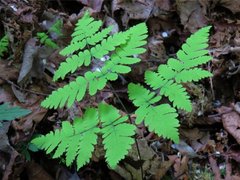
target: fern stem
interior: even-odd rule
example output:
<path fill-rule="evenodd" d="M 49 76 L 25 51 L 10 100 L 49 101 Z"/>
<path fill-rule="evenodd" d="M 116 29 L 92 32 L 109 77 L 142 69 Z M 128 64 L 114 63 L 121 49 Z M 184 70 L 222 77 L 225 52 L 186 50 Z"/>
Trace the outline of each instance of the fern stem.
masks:
<path fill-rule="evenodd" d="M 120 98 L 116 92 L 116 91 L 110 83 L 108 83 L 109 87 L 111 88 L 113 93 L 118 100 L 120 104 L 124 110 L 127 114 L 129 120 L 132 125 L 133 123 L 133 121 L 127 109 Z M 136 137 L 134 137 L 134 139 L 136 146 L 137 151 L 140 162 L 142 162 L 142 160 L 139 147 Z M 141 179 L 143 180 L 144 179 L 143 170 L 142 163 L 140 166 L 141 175 Z"/>

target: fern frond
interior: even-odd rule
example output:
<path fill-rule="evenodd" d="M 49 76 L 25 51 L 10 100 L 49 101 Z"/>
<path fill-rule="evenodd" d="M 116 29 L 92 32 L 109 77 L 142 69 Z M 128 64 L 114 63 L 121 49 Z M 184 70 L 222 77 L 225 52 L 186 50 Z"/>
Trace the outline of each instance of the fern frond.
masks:
<path fill-rule="evenodd" d="M 129 99 L 134 102 L 133 103 L 134 105 L 139 107 L 140 106 L 148 106 L 157 102 L 161 100 L 161 96 L 156 96 L 156 94 L 143 87 L 143 86 L 132 83 L 131 82 L 128 86 L 128 89 Z"/>
<path fill-rule="evenodd" d="M 53 79 L 55 81 L 56 81 L 60 78 L 64 79 L 66 75 L 70 72 L 72 73 L 76 71 L 78 67 L 82 66 L 84 63 L 87 67 L 90 64 L 91 60 L 91 56 L 89 51 L 88 50 L 84 50 L 86 51 L 81 52 L 80 51 L 78 55 L 73 55 L 67 58 L 66 61 L 61 63 L 59 68 L 55 73 Z"/>
<path fill-rule="evenodd" d="M 97 36 L 93 36 L 97 33 L 102 25 L 102 21 L 98 20 L 99 21 L 95 21 L 91 16 L 90 18 L 89 12 L 86 12 L 82 18 L 77 22 L 74 31 L 71 36 L 72 36 L 73 39 L 71 41 L 70 45 L 69 45 L 62 50 L 60 52 L 61 55 L 66 56 L 72 54 L 77 51 L 80 50 L 81 50 L 86 47 L 87 44 L 89 44 L 87 40 L 88 37 L 92 37 L 94 39 L 93 41 L 99 42 L 95 39 L 102 40 L 108 33 L 108 31 L 110 28 L 107 30 L 101 33 Z M 110 29 L 109 33 L 111 31 Z"/>
<path fill-rule="evenodd" d="M 67 103 L 67 107 L 71 107 L 75 100 L 79 101 L 84 97 L 87 87 L 87 82 L 83 77 L 79 76 L 74 82 L 73 80 L 70 84 L 63 86 L 65 87 L 60 88 L 52 93 L 52 94 L 45 99 L 41 104 L 42 107 L 51 108 L 55 108 L 55 109 L 59 107 L 61 108 L 62 107 Z"/>
<path fill-rule="evenodd" d="M 88 108 L 85 112 L 82 118 L 76 118 L 73 123 L 73 125 L 66 121 L 62 122 L 62 129 L 51 132 L 44 136 L 44 135 L 38 137 L 30 141 L 40 149 L 44 150 L 48 154 L 53 152 L 53 158 L 57 158 L 65 154 L 66 158 L 66 165 L 70 166 L 75 159 L 76 159 L 78 169 L 84 165 L 90 160 L 92 152 L 94 151 L 94 147 L 97 143 L 97 135 L 98 133 L 102 134 L 104 148 L 106 151 L 105 157 L 108 164 L 111 168 L 115 168 L 119 161 L 123 159 L 128 152 L 134 142 L 134 138 L 131 137 L 135 134 L 135 126 L 131 124 L 125 122 L 128 118 L 127 116 L 121 115 L 117 109 L 110 105 L 104 104 L 100 104 L 98 109 Z M 99 125 L 101 128 L 100 130 Z"/>
<path fill-rule="evenodd" d="M 142 86 L 133 84 L 129 84 L 128 89 L 129 97 L 138 108 L 135 113 L 137 114 L 136 123 L 145 122 L 145 124 L 149 126 L 149 130 L 156 132 L 157 134 L 171 139 L 177 141 L 178 137 L 177 126 L 178 128 L 178 123 L 176 110 L 172 107 L 166 104 L 156 106 L 162 96 L 166 96 L 172 103 L 174 107 L 190 112 L 192 109 L 190 98 L 186 90 L 181 83 L 196 81 L 213 75 L 209 72 L 200 68 L 196 67 L 211 60 L 211 56 L 208 55 L 208 50 L 204 49 L 208 47 L 208 39 L 210 26 L 208 26 L 199 30 L 188 38 L 185 44 L 182 45 L 182 49 L 177 52 L 177 59 L 173 58 L 169 58 L 167 64 L 159 65 L 158 72 L 146 71 L 145 74 L 145 83 L 151 87 L 156 92 L 152 92 Z"/>
<path fill-rule="evenodd" d="M 43 32 L 39 32 L 41 33 L 37 33 L 37 37 L 40 41 L 41 43 L 46 45 L 48 47 L 56 49 L 59 48 L 57 44 L 51 40 L 47 34 Z"/>
<path fill-rule="evenodd" d="M 63 24 L 62 20 L 58 19 L 58 21 L 57 19 L 51 27 L 50 27 L 48 31 L 50 32 L 54 32 L 55 33 L 59 36 L 63 35 L 62 34 L 61 29 L 62 31 Z"/>
<path fill-rule="evenodd" d="M 184 63 L 188 61 L 194 61 L 195 58 L 198 58 L 208 54 L 209 52 L 205 49 L 208 47 L 209 33 L 211 26 L 207 26 L 207 27 L 202 28 L 190 36 L 182 46 L 182 50 L 179 50 L 177 53 L 177 58 Z M 192 67 L 195 66 L 199 65 L 199 61 L 198 64 L 193 65 Z M 207 63 L 203 61 L 201 64 L 205 63 Z"/>
<path fill-rule="evenodd" d="M 178 115 L 175 108 L 172 107 L 168 104 L 160 104 L 162 105 L 155 106 L 151 106 L 147 108 L 146 109 L 147 113 L 144 119 L 145 125 L 149 127 L 149 129 L 151 132 L 155 132 L 157 135 L 162 136 L 165 138 L 168 138 L 172 140 L 176 143 L 180 142 L 179 141 L 179 134 L 178 132 L 179 122 L 177 118 Z M 139 112 L 139 111 L 137 109 L 136 114 L 137 116 Z"/>
<path fill-rule="evenodd" d="M 159 102 L 161 100 L 161 96 L 149 91 L 149 90 L 145 88 L 140 85 L 135 85 L 137 84 L 130 83 L 128 87 L 129 99 L 132 100 L 135 106 L 139 107 L 135 112 L 137 116 L 135 123 L 139 124 L 143 121 L 144 121 L 146 126 L 148 126 L 150 131 L 154 132 L 160 136 L 162 136 L 166 138 L 169 138 L 175 142 L 178 142 L 178 132 L 177 128 L 179 125 L 177 118 L 178 114 L 176 113 L 176 109 L 172 108 L 169 104 L 164 104 L 156 106 L 155 103 Z"/>
<path fill-rule="evenodd" d="M 160 94 L 168 97 L 170 101 L 172 101 L 175 107 L 183 109 L 187 111 L 191 111 L 191 103 L 187 94 L 186 90 L 182 87 L 181 83 L 196 81 L 200 80 L 200 79 L 212 76 L 210 72 L 203 70 L 199 68 L 194 68 L 198 65 L 208 62 L 212 58 L 208 54 L 208 50 L 204 49 L 204 48 L 208 47 L 208 38 L 210 26 L 208 26 L 199 30 L 188 38 L 185 44 L 182 45 L 182 49 L 177 52 L 178 59 L 170 58 L 166 65 L 160 65 L 158 68 L 158 73 L 151 72 L 147 71 L 145 74 L 145 82 L 151 87 L 155 90 L 160 89 Z"/>
<path fill-rule="evenodd" d="M 90 108 L 85 111 L 84 117 L 75 119 L 73 125 L 70 124 L 70 122 L 66 121 L 62 123 L 62 130 L 56 130 L 55 132 L 51 132 L 45 136 L 43 135 L 32 140 L 31 143 L 35 144 L 37 147 L 46 151 L 46 153 L 51 153 L 56 149 L 54 153 L 53 158 L 57 158 L 65 154 L 66 158 L 66 165 L 69 166 L 71 165 L 74 159 L 76 159 L 78 169 L 87 163 L 88 163 L 92 155 L 94 149 L 94 145 L 97 144 L 97 134 L 101 130 L 97 126 L 99 122 L 98 119 L 98 113 L 96 109 Z"/>
<path fill-rule="evenodd" d="M 180 84 L 175 83 L 172 81 L 170 81 L 167 83 L 161 88 L 160 93 L 162 95 L 164 95 L 169 98 L 169 99 L 173 104 L 173 106 L 179 108 L 177 109 L 182 109 L 188 112 L 191 112 L 192 108 L 192 106 L 191 102 L 189 98 L 190 98 L 186 91 L 186 89 Z"/>
<path fill-rule="evenodd" d="M 74 101 L 71 101 L 74 99 L 80 101 L 83 97 L 87 89 L 91 96 L 95 94 L 99 90 L 103 89 L 106 85 L 109 80 L 112 81 L 117 79 L 119 74 L 128 73 L 131 69 L 129 66 L 140 61 L 139 57 L 133 57 L 134 55 L 145 52 L 145 50 L 142 45 L 146 44 L 147 28 L 145 24 L 141 23 L 131 28 L 125 32 L 120 32 L 104 39 L 98 44 L 90 49 L 85 49 L 84 51 L 80 51 L 77 55 L 75 54 L 68 57 L 65 62 L 61 63 L 60 67 L 55 73 L 53 80 L 62 79 L 70 72 L 72 73 L 75 72 L 78 67 L 82 66 L 82 64 L 89 65 L 92 57 L 95 58 L 100 58 L 112 51 L 114 51 L 111 55 L 109 60 L 107 60 L 101 69 L 93 72 L 89 71 L 84 74 L 84 76 L 80 76 L 76 79 L 81 79 L 81 83 L 74 81 L 60 89 L 54 92 L 42 102 L 42 106 L 48 108 L 54 108 L 63 107 L 66 102 L 68 107 L 72 105 Z M 90 24 L 94 22 L 92 19 L 88 21 L 87 15 L 82 23 Z M 77 98 L 77 93 L 83 94 L 83 96 Z M 100 39 L 100 35 L 98 33 L 96 37 Z M 111 29 L 107 29 L 107 33 L 109 33 Z M 93 44 L 97 41 L 93 39 Z M 77 37 L 76 33 L 73 37 Z M 91 36 L 94 37 L 95 35 Z"/>
<path fill-rule="evenodd" d="M 182 83 L 189 82 L 194 82 L 199 81 L 199 80 L 204 78 L 211 77 L 212 75 L 209 71 L 201 69 L 202 68 L 192 68 L 194 69 L 184 70 L 182 71 L 178 73 L 178 74 L 175 78 L 175 79 L 177 83 L 184 82 Z M 189 75 L 193 74 L 192 75 L 192 76 Z"/>
<path fill-rule="evenodd" d="M 5 35 L 1 38 L 0 43 L 0 56 L 1 58 L 8 49 L 9 41 L 9 40 L 7 35 Z"/>

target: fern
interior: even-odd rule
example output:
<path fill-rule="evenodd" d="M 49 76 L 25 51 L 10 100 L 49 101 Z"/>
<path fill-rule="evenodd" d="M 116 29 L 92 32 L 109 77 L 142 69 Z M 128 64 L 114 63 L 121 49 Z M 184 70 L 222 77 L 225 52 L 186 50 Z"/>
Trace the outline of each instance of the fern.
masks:
<path fill-rule="evenodd" d="M 61 55 L 68 56 L 65 62 L 62 62 L 59 68 L 55 73 L 53 79 L 55 81 L 60 78 L 64 79 L 69 72 L 74 73 L 77 69 L 83 65 L 88 66 L 90 65 L 92 59 L 100 59 L 105 55 L 111 53 L 110 58 L 102 67 L 95 71 L 88 71 L 82 76 L 78 76 L 75 81 L 73 81 L 61 88 L 55 91 L 40 104 L 46 108 L 54 108 L 63 107 L 66 103 L 69 108 L 76 100 L 80 101 L 85 95 L 87 91 L 92 96 L 99 90 L 103 89 L 108 81 L 112 81 L 117 79 L 119 74 L 127 73 L 132 69 L 128 66 L 138 62 L 141 60 L 134 56 L 142 53 L 146 50 L 140 47 L 146 44 L 147 30 L 145 23 L 142 23 L 135 26 L 124 32 L 120 32 L 113 35 L 109 35 L 112 27 L 100 30 L 102 23 L 100 20 L 96 21 L 86 12 L 84 16 L 77 23 L 73 33 L 71 43 L 60 52 Z"/>
<path fill-rule="evenodd" d="M 58 45 L 50 39 L 48 35 L 44 32 L 39 32 L 38 34 L 37 32 L 37 37 L 40 41 L 40 42 L 48 47 L 55 49 L 59 48 L 58 47 Z"/>
<path fill-rule="evenodd" d="M 106 160 L 108 164 L 111 168 L 115 168 L 115 167 L 120 160 L 124 158 L 131 146 L 134 142 L 134 140 L 131 136 L 135 134 L 135 126 L 132 125 L 125 122 L 127 120 L 127 116 L 123 116 L 119 114 L 118 110 L 112 106 L 104 104 L 100 104 L 98 109 L 88 108 L 82 118 L 76 118 L 73 124 L 69 124 L 71 123 L 65 120 L 62 124 L 62 129 L 51 132 L 45 136 L 43 135 L 32 140 L 31 144 L 32 143 L 41 149 L 45 150 L 48 154 L 54 151 L 53 158 L 57 158 L 65 154 L 66 160 L 66 165 L 69 166 L 72 164 L 74 159 L 76 159 L 78 169 L 80 168 L 90 161 L 94 147 L 97 143 L 97 134 L 102 134 L 104 148 L 106 151 Z"/>
<path fill-rule="evenodd" d="M 58 36 L 62 36 L 62 30 L 61 32 L 63 25 L 63 24 L 62 20 L 56 20 L 56 22 L 49 28 L 48 32 L 53 32 L 57 34 Z"/>
<path fill-rule="evenodd" d="M 177 52 L 177 58 L 172 58 L 168 59 L 167 64 L 160 65 L 158 68 L 158 72 L 146 71 L 145 74 L 145 83 L 152 88 L 153 92 L 138 84 L 129 83 L 128 89 L 129 97 L 138 108 L 135 112 L 137 116 L 136 123 L 141 123 L 143 120 L 147 126 L 149 126 L 150 131 L 155 131 L 158 135 L 169 138 L 178 143 L 178 135 L 177 128 L 179 125 L 177 118 L 177 113 L 175 108 L 182 109 L 189 112 L 193 109 L 192 108 L 190 97 L 187 92 L 182 83 L 197 81 L 203 78 L 209 77 L 213 74 L 207 71 L 197 67 L 197 66 L 205 63 L 211 60 L 211 57 L 206 49 L 208 46 L 208 39 L 210 26 L 201 29 L 192 35 L 187 39 L 185 44 L 183 44 L 181 49 Z M 172 102 L 173 108 L 168 104 L 157 105 L 163 96 L 167 97 Z"/>
<path fill-rule="evenodd" d="M 57 20 L 49 29 L 47 33 L 43 32 L 39 32 L 37 33 L 37 37 L 40 41 L 40 43 L 41 43 L 48 47 L 55 49 L 59 48 L 59 46 L 50 38 L 48 34 L 52 32 L 58 34 L 56 35 L 61 36 L 62 34 L 61 30 L 63 25 L 62 26 L 62 22 L 61 20 Z"/>
<path fill-rule="evenodd" d="M 1 38 L 0 43 L 0 56 L 1 58 L 8 49 L 9 41 L 9 40 L 7 35 L 5 35 Z"/>

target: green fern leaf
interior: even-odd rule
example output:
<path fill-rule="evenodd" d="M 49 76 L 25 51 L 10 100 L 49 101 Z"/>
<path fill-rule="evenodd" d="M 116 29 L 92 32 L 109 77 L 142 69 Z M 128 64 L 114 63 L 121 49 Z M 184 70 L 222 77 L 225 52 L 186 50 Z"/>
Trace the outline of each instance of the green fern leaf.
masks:
<path fill-rule="evenodd" d="M 208 55 L 208 50 L 204 49 L 208 47 L 208 41 L 209 31 L 211 27 L 212 26 L 208 26 L 203 28 L 202 28 L 188 38 L 186 42 L 182 46 L 182 50 L 180 50 L 177 52 L 177 56 L 180 61 L 185 62 L 190 61 L 194 61 L 194 59 L 205 55 Z M 205 63 L 206 62 L 202 62 L 201 64 Z M 196 65 L 198 65 L 197 63 Z"/>
<path fill-rule="evenodd" d="M 90 18 L 88 13 L 86 13 L 83 18 L 79 20 L 73 34 L 73 39 L 70 45 L 61 51 L 61 55 L 69 55 L 64 63 L 63 61 L 59 68 L 55 73 L 53 80 L 55 81 L 60 78 L 64 79 L 69 72 L 73 73 L 81 66 L 84 64 L 86 66 L 90 65 L 92 57 L 99 59 L 111 52 L 110 60 L 109 58 L 102 67 L 93 72 L 89 71 L 84 74 L 84 76 L 80 76 L 76 79 L 81 79 L 81 84 L 74 81 L 54 92 L 42 102 L 42 106 L 48 108 L 54 108 L 63 107 L 67 103 L 68 108 L 74 101 L 74 99 L 80 101 L 83 97 L 87 89 L 91 96 L 96 94 L 98 90 L 102 90 L 110 79 L 112 81 L 117 79 L 119 74 L 127 73 L 131 71 L 130 65 L 139 62 L 140 58 L 134 56 L 145 51 L 145 49 L 141 47 L 146 44 L 147 30 L 146 24 L 142 23 L 132 27 L 128 31 L 116 33 L 116 34 L 106 37 L 113 27 L 107 28 L 97 33 L 100 27 L 100 23 L 94 23 L 100 21 L 94 21 L 93 18 Z M 88 49 L 86 49 L 75 54 L 76 49 L 71 46 L 78 46 L 75 48 L 80 48 L 77 44 L 83 42 L 84 48 L 85 44 L 96 45 Z M 84 94 L 80 98 L 76 98 L 78 93 Z M 88 26 L 89 31 L 85 26 Z M 81 90 L 77 89 L 81 87 Z M 81 25 L 81 27 L 77 26 Z"/>
<path fill-rule="evenodd" d="M 85 79 L 83 77 L 79 76 L 74 82 L 73 80 L 70 84 L 63 86 L 65 87 L 60 88 L 56 91 L 55 91 L 49 96 L 41 103 L 41 106 L 47 108 L 52 108 L 63 107 L 67 102 L 67 107 L 71 107 L 75 100 L 76 100 L 80 101 L 83 97 L 85 94 L 87 87 L 87 83 Z"/>
<path fill-rule="evenodd" d="M 41 43 L 46 45 L 48 47 L 56 49 L 59 48 L 57 44 L 50 39 L 46 33 L 42 32 L 38 33 L 37 32 L 37 37 L 40 41 Z"/>
<path fill-rule="evenodd" d="M 129 99 L 132 100 L 135 106 L 148 106 L 157 102 L 161 100 L 161 96 L 157 96 L 155 97 L 156 94 L 152 92 L 151 92 L 143 87 L 143 86 L 131 83 L 128 85 L 128 89 Z"/>
<path fill-rule="evenodd" d="M 0 57 L 2 57 L 3 56 L 6 51 L 7 53 L 9 43 L 9 39 L 7 35 L 6 35 L 2 37 L 0 41 Z"/>
<path fill-rule="evenodd" d="M 70 124 L 70 122 L 66 121 L 62 123 L 62 130 L 57 130 L 48 134 L 44 136 L 43 135 L 32 140 L 31 142 L 39 148 L 45 150 L 47 154 L 53 152 L 55 148 L 56 150 L 54 153 L 53 158 L 57 158 L 65 154 L 66 158 L 66 165 L 69 167 L 76 158 L 78 169 L 87 163 L 88 163 L 92 155 L 94 149 L 94 145 L 97 144 L 97 133 L 101 130 L 97 126 L 99 122 L 98 119 L 98 113 L 96 109 L 90 108 L 85 111 L 83 118 L 76 118 L 73 125 Z"/>
<path fill-rule="evenodd" d="M 179 122 L 177 118 L 178 114 L 176 112 L 175 108 L 173 108 L 168 104 L 161 104 L 161 105 L 153 107 L 150 107 L 146 108 L 147 113 L 144 119 L 145 125 L 148 126 L 150 131 L 153 132 L 154 132 L 160 136 L 163 136 L 164 138 L 168 138 L 172 140 L 176 143 L 180 142 L 179 141 L 179 134 L 178 132 Z M 138 115 L 138 111 L 136 111 L 137 116 Z"/>
<path fill-rule="evenodd" d="M 178 83 L 183 82 L 183 83 L 187 82 L 191 82 L 198 81 L 203 78 L 211 77 L 213 75 L 208 71 L 204 70 L 200 68 L 192 68 L 194 69 L 184 70 L 179 73 L 178 74 L 175 78 L 176 82 Z"/>
<path fill-rule="evenodd" d="M 164 137 L 169 138 L 175 142 L 178 142 L 178 132 L 177 128 L 179 125 L 177 118 L 178 114 L 177 115 L 176 110 L 169 105 L 168 104 L 164 104 L 156 106 L 154 106 L 154 104 L 161 100 L 161 96 L 156 96 L 156 94 L 150 91 L 139 85 L 134 84 L 130 83 L 128 87 L 129 99 L 132 100 L 135 106 L 139 107 L 135 112 L 137 116 L 135 123 L 140 124 L 143 120 L 147 126 L 148 126 L 150 131 L 157 133 L 159 136 L 163 136 Z"/>
<path fill-rule="evenodd" d="M 118 111 L 113 107 L 109 105 L 104 104 L 100 104 L 99 107 L 99 116 L 102 123 L 102 127 L 101 132 L 103 135 L 103 142 L 104 148 L 106 151 L 106 155 L 105 153 L 106 160 L 109 166 L 114 169 L 120 160 L 124 158 L 131 146 L 134 142 L 134 140 L 131 136 L 135 135 L 135 126 L 124 122 L 129 118 L 126 116 L 121 116 Z"/>
<path fill-rule="evenodd" d="M 196 66 L 203 64 L 211 60 L 211 57 L 206 49 L 208 46 L 208 39 L 210 26 L 208 26 L 199 30 L 188 38 L 185 44 L 182 45 L 182 49 L 177 52 L 177 59 L 173 58 L 169 58 L 166 65 L 159 65 L 158 72 L 146 71 L 145 74 L 145 83 L 151 87 L 156 92 L 154 93 L 139 85 L 129 84 L 128 89 L 129 97 L 138 108 L 135 113 L 137 114 L 136 123 L 140 123 L 143 121 L 149 126 L 149 130 L 153 131 L 162 136 L 167 137 L 175 141 L 178 141 L 178 133 L 176 129 L 178 127 L 178 123 L 176 110 L 167 104 L 156 106 L 155 105 L 161 98 L 161 96 L 166 96 L 172 103 L 174 107 L 190 112 L 192 109 L 190 98 L 186 90 L 181 83 L 197 81 L 204 78 L 209 77 L 213 74 Z M 156 101 L 152 101 L 152 99 L 156 99 Z M 165 123 L 165 120 L 170 123 Z"/>
<path fill-rule="evenodd" d="M 62 34 L 61 29 L 62 31 L 63 24 L 62 20 L 58 20 L 60 19 L 56 20 L 54 24 L 50 27 L 48 31 L 50 32 L 54 32 L 55 33 L 59 36 L 63 35 Z"/>
<path fill-rule="evenodd" d="M 173 102 L 173 106 L 174 106 L 180 109 L 183 109 L 188 112 L 191 112 L 192 108 L 191 102 L 189 98 L 190 98 L 186 91 L 186 89 L 180 84 L 175 83 L 172 81 L 170 81 L 167 83 L 161 88 L 160 93 L 162 95 L 164 95 L 168 97 L 171 102 Z"/>
<path fill-rule="evenodd" d="M 115 168 L 119 161 L 123 159 L 128 152 L 134 142 L 134 138 L 131 137 L 135 134 L 135 126 L 131 124 L 125 122 L 128 118 L 127 116 L 121 115 L 117 109 L 110 105 L 104 104 L 99 104 L 98 110 L 93 108 L 88 108 L 84 114 L 82 118 L 75 118 L 73 125 L 67 121 L 63 122 L 61 130 L 57 130 L 46 135 L 38 136 L 30 142 L 35 145 L 40 149 L 44 150 L 48 154 L 53 152 L 53 158 L 57 158 L 65 154 L 66 160 L 66 165 L 69 166 L 76 160 L 78 169 L 88 163 L 91 157 L 94 150 L 94 147 L 97 143 L 97 135 L 98 133 L 102 134 L 104 148 L 106 151 L 105 157 L 108 164 L 110 168 Z M 97 126 L 101 125 L 101 129 Z"/>

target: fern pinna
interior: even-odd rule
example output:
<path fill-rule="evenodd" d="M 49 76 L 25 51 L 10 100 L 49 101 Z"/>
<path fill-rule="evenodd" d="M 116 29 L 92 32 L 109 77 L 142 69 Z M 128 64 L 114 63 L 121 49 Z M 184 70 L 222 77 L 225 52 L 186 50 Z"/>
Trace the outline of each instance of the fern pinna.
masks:
<path fill-rule="evenodd" d="M 32 143 L 36 145 L 39 148 L 45 150 L 48 154 L 54 151 L 53 158 L 57 158 L 65 154 L 66 160 L 66 165 L 70 166 L 76 158 L 76 163 L 78 169 L 90 161 L 94 147 L 97 143 L 98 134 L 102 135 L 104 150 L 105 148 L 105 157 L 108 164 L 111 168 L 115 168 L 119 161 L 124 158 L 134 141 L 132 137 L 135 133 L 135 126 L 125 122 L 129 118 L 126 116 L 120 115 L 118 110 L 113 107 L 113 106 L 105 104 L 100 104 L 98 109 L 92 108 L 88 108 L 82 118 L 76 118 L 72 124 L 68 121 L 63 121 L 61 130 L 57 130 L 46 135 L 43 135 L 32 140 Z"/>
<path fill-rule="evenodd" d="M 7 35 L 5 35 L 1 38 L 0 43 L 0 56 L 1 58 L 8 49 L 9 41 L 9 39 Z"/>
<path fill-rule="evenodd" d="M 74 73 L 80 66 L 89 66 L 93 58 L 98 61 L 105 55 L 109 54 L 110 59 L 106 61 L 102 67 L 94 71 L 88 71 L 82 76 L 78 76 L 75 81 L 73 81 L 61 88 L 55 91 L 41 103 L 42 106 L 48 108 L 54 108 L 63 107 L 66 103 L 68 108 L 73 104 L 75 100 L 79 101 L 83 99 L 88 88 L 89 95 L 94 95 L 99 90 L 103 89 L 106 85 L 107 81 L 112 81 L 118 79 L 118 74 L 130 72 L 131 68 L 128 66 L 138 62 L 141 60 L 134 56 L 142 53 L 146 50 L 140 46 L 146 45 L 147 29 L 145 22 L 132 27 L 128 30 L 124 32 L 120 32 L 109 36 L 113 26 L 100 30 L 103 23 L 100 20 L 96 21 L 86 12 L 82 18 L 78 21 L 74 30 L 70 44 L 61 51 L 60 52 L 61 55 L 67 56 L 66 61 L 61 63 L 59 68 L 54 75 L 53 80 L 64 79 L 68 73 Z"/>
<path fill-rule="evenodd" d="M 147 71 L 145 73 L 145 83 L 150 86 L 152 91 L 138 84 L 129 83 L 128 89 L 129 97 L 138 108 L 135 113 L 137 114 L 136 123 L 141 123 L 143 120 L 149 128 L 149 130 L 154 132 L 161 136 L 169 138 L 178 143 L 178 132 L 177 127 L 179 126 L 179 122 L 177 118 L 178 115 L 175 108 L 180 109 L 190 112 L 192 108 L 190 97 L 182 84 L 184 83 L 196 81 L 213 75 L 209 72 L 196 66 L 206 63 L 212 59 L 207 50 L 208 44 L 210 26 L 201 29 L 192 35 L 187 39 L 186 43 L 182 45 L 182 49 L 177 52 L 176 57 L 178 58 L 172 58 L 168 59 L 167 64 L 160 65 L 157 72 Z M 163 96 L 167 97 L 172 103 L 173 107 L 168 104 L 159 104 L 159 102 Z"/>

